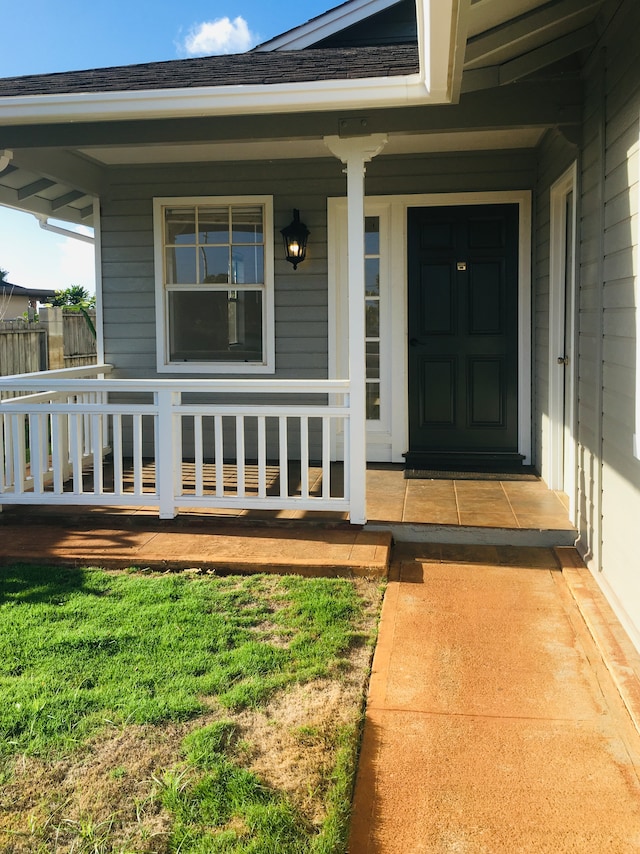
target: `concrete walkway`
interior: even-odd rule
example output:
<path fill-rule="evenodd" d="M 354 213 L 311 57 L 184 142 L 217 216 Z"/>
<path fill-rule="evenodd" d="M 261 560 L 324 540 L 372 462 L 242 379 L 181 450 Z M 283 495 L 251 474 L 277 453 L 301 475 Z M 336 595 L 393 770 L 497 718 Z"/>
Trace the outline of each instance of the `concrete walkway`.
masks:
<path fill-rule="evenodd" d="M 0 520 L 0 564 L 24 563 L 99 566 L 109 568 L 137 567 L 175 570 L 193 569 L 226 572 L 293 572 L 303 575 L 330 575 L 387 577 L 392 535 L 388 532 L 369 532 L 348 526 L 328 529 L 311 527 L 235 527 L 231 525 L 212 525 L 183 518 L 170 523 L 143 516 L 129 519 L 104 513 L 80 519 L 75 523 L 62 515 L 46 517 L 49 524 L 28 523 L 29 515 L 17 524 L 8 514 Z"/>
<path fill-rule="evenodd" d="M 370 688 L 353 815 L 349 854 L 450 854 L 564 854 L 620 854 L 640 851 L 640 738 L 633 720 L 640 708 L 638 660 L 594 582 L 573 552 L 510 547 L 414 546 L 398 548 L 383 611 Z"/>

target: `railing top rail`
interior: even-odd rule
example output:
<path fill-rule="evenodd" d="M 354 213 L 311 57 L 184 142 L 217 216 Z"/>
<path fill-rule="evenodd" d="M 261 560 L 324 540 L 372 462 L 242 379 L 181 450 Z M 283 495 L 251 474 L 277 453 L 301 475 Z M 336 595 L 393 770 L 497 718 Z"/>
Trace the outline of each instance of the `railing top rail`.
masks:
<path fill-rule="evenodd" d="M 272 379 L 255 380 L 219 379 L 180 380 L 174 379 L 106 379 L 98 378 L 86 379 L 87 375 L 110 372 L 111 366 L 88 366 L 84 368 L 63 369 L 56 371 L 0 377 L 0 389 L 13 390 L 32 390 L 58 392 L 64 391 L 72 393 L 109 392 L 151 393 L 164 391 L 186 393 L 219 393 L 239 395 L 250 394 L 284 394 L 295 393 L 318 394 L 342 394 L 350 392 L 350 381 L 345 379 L 276 380 Z"/>
<path fill-rule="evenodd" d="M 15 388 L 25 383 L 24 388 L 41 388 L 48 387 L 52 381 L 64 380 L 78 378 L 85 378 L 97 374 L 110 374 L 114 367 L 109 364 L 93 365 L 76 367 L 9 375 L 0 377 L 0 383 L 8 388 Z"/>

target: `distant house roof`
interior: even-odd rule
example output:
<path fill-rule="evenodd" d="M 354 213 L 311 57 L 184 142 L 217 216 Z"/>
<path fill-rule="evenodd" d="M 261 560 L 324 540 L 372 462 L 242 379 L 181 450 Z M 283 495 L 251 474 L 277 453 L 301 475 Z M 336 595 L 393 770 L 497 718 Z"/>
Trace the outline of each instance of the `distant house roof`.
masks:
<path fill-rule="evenodd" d="M 28 288 L 13 284 L 6 281 L 0 282 L 0 296 L 10 297 L 15 296 L 27 297 L 41 302 L 55 297 L 55 290 L 51 289 L 46 289 Z"/>
<path fill-rule="evenodd" d="M 419 72 L 419 58 L 417 45 L 382 45 L 351 48 L 333 48 L 284 51 L 263 53 L 255 52 L 77 71 L 6 78 L 0 79 L 0 97 L 86 93 L 128 92 L 171 89 L 187 89 L 201 87 L 246 86 L 403 76 Z"/>

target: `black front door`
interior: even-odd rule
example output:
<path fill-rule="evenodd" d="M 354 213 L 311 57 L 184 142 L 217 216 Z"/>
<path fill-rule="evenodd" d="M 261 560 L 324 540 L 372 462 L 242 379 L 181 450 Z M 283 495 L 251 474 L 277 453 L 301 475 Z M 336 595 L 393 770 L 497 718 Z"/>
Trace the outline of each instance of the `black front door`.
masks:
<path fill-rule="evenodd" d="M 518 462 L 518 205 L 490 205 L 408 209 L 408 310 L 409 451 L 406 465 L 413 467 L 451 466 L 457 462 L 466 467 L 493 468 Z"/>

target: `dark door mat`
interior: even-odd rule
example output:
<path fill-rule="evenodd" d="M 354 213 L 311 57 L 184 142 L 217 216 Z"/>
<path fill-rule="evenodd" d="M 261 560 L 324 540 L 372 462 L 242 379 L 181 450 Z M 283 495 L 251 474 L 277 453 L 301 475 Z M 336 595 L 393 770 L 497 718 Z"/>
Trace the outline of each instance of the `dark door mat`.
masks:
<path fill-rule="evenodd" d="M 474 471 L 437 470 L 406 468 L 404 472 L 405 479 L 435 479 L 458 480 L 495 481 L 538 481 L 539 477 L 535 470 L 524 466 L 521 470 L 513 471 L 496 472 Z"/>

